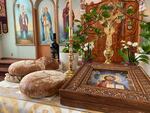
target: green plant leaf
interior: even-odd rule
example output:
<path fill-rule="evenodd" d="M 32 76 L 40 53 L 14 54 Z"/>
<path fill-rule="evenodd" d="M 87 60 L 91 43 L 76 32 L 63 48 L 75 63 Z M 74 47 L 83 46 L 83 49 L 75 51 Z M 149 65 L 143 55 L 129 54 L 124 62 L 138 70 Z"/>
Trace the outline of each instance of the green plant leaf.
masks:
<path fill-rule="evenodd" d="M 149 57 L 147 55 L 141 54 L 135 59 L 141 59 L 139 58 L 145 59 L 149 59 Z"/>
<path fill-rule="evenodd" d="M 131 7 L 129 7 L 126 12 L 127 14 L 132 15 L 135 13 L 134 9 Z"/>
<path fill-rule="evenodd" d="M 141 28 L 141 34 L 140 34 L 142 38 L 143 41 L 142 41 L 141 45 L 143 49 L 146 54 L 150 54 L 150 22 L 143 22 L 140 24 Z"/>
<path fill-rule="evenodd" d="M 147 64 L 149 64 L 149 60 L 145 59 L 141 59 L 143 58 L 137 60 L 139 61 L 137 62 L 141 61 Z"/>
<path fill-rule="evenodd" d="M 102 15 L 104 18 L 109 18 L 111 16 L 109 12 L 108 11 L 104 11 L 103 10 Z"/>
<path fill-rule="evenodd" d="M 144 54 L 140 54 L 136 59 L 137 62 L 141 61 L 148 64 L 150 59 L 149 58 L 148 56 Z"/>
<path fill-rule="evenodd" d="M 101 6 L 100 9 L 103 10 L 107 11 L 110 10 L 114 9 L 115 8 L 111 5 L 107 5 L 105 4 Z"/>
<path fill-rule="evenodd" d="M 81 20 L 75 19 L 74 22 L 79 22 L 80 24 Z"/>
<path fill-rule="evenodd" d="M 118 51 L 118 52 L 120 56 L 124 59 L 125 62 L 128 62 L 129 60 L 128 56 L 121 50 Z"/>
<path fill-rule="evenodd" d="M 62 52 L 67 53 L 69 53 L 69 48 L 65 47 L 62 51 Z"/>
<path fill-rule="evenodd" d="M 141 15 L 139 16 L 148 17 L 148 15 L 146 15 L 142 13 L 143 14 L 139 14 Z"/>
<path fill-rule="evenodd" d="M 146 54 L 150 54 L 150 41 L 146 41 L 142 42 L 141 47 L 142 45 L 142 48 Z"/>

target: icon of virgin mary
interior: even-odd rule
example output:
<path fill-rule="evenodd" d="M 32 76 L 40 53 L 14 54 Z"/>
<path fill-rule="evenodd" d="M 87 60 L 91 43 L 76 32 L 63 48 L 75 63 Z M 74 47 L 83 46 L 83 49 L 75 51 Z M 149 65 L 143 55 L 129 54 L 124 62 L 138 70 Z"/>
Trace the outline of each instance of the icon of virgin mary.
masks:
<path fill-rule="evenodd" d="M 46 6 L 43 10 L 43 13 L 41 17 L 42 32 L 42 42 L 48 44 L 46 43 L 50 43 L 50 45 L 53 41 L 53 36 L 52 23 L 51 16 L 49 12 L 48 13 L 48 9 Z"/>

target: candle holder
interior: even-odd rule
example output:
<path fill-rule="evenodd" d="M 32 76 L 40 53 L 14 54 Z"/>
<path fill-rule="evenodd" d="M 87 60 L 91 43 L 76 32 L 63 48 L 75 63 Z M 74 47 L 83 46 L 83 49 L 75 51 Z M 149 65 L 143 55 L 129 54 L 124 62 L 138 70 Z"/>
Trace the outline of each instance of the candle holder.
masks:
<path fill-rule="evenodd" d="M 74 75 L 73 66 L 73 58 L 74 60 L 73 55 L 73 48 L 72 50 L 73 43 L 72 42 L 74 41 L 70 40 L 69 47 L 69 69 L 66 73 L 66 78 L 70 78 Z M 72 31 L 71 29 L 70 31 Z"/>
<path fill-rule="evenodd" d="M 111 64 L 111 59 L 114 53 L 114 52 L 110 46 L 108 49 L 107 47 L 104 51 L 104 55 L 106 60 L 105 59 L 105 64 Z"/>
<path fill-rule="evenodd" d="M 69 0 L 69 69 L 66 73 L 66 77 L 67 79 L 72 77 L 74 75 L 73 66 L 73 21 L 72 14 L 73 16 L 72 11 L 72 0 Z"/>

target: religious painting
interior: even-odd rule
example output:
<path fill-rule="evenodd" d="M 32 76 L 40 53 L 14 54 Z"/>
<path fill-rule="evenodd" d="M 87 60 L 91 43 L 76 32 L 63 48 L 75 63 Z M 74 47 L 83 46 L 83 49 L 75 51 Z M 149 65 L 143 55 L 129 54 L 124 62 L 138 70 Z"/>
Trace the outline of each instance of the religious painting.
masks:
<path fill-rule="evenodd" d="M 59 11 L 58 9 L 59 13 L 58 15 L 59 19 L 59 40 L 60 44 L 64 44 L 68 41 L 69 37 L 69 4 L 68 0 L 59 0 Z M 73 20 L 78 19 L 80 19 L 81 14 L 80 10 L 81 8 L 80 4 L 81 0 L 73 0 L 72 3 L 73 7 L 72 14 L 72 18 Z M 77 27 L 76 28 L 77 24 L 75 23 L 73 23 L 73 31 L 76 31 Z"/>
<path fill-rule="evenodd" d="M 118 71 L 112 70 L 114 71 L 108 70 L 94 70 L 91 75 L 91 77 L 89 81 L 88 82 L 89 85 L 92 85 L 97 87 L 110 88 L 121 89 L 125 89 L 129 90 L 130 89 L 129 86 L 128 79 L 127 75 L 128 73 L 124 71 Z"/>
<path fill-rule="evenodd" d="M 16 0 L 14 7 L 15 18 L 15 22 L 16 36 L 16 44 L 19 45 L 33 45 L 34 43 L 34 39 L 33 24 L 33 17 L 32 13 L 33 15 L 32 2 L 29 0 Z"/>
<path fill-rule="evenodd" d="M 39 38 L 40 45 L 47 45 L 52 44 L 54 40 L 53 33 L 55 33 L 55 28 L 54 15 L 54 11 L 55 13 L 54 8 L 54 4 L 53 0 L 43 0 L 39 5 L 38 9 L 39 19 L 40 35 L 40 40 Z"/>
<path fill-rule="evenodd" d="M 8 27 L 7 18 L 6 5 L 6 0 L 0 0 L 0 34 L 3 33 L 7 33 L 8 31 Z"/>

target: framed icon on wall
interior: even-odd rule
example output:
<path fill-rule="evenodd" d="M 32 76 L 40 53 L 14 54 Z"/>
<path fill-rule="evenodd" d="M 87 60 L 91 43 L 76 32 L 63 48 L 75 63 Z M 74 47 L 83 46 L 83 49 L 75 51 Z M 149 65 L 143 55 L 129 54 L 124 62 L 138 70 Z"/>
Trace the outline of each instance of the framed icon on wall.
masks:
<path fill-rule="evenodd" d="M 58 19 L 59 23 L 58 21 L 59 25 L 59 41 L 61 45 L 63 45 L 68 41 L 69 37 L 69 29 L 68 31 L 69 27 L 69 2 L 66 0 L 59 0 L 58 3 Z M 74 0 L 72 1 L 73 3 L 72 2 L 73 6 L 72 14 L 74 15 L 72 15 L 73 21 L 77 19 L 79 20 L 81 16 L 81 8 L 80 3 L 83 1 L 81 0 Z M 77 23 L 74 22 L 73 25 L 73 31 L 76 31 L 77 27 Z"/>
<path fill-rule="evenodd" d="M 42 1 L 41 1 L 38 7 L 38 15 L 39 15 L 38 17 L 40 34 L 39 41 L 40 45 L 48 45 L 52 44 L 54 40 L 53 33 L 57 32 L 55 30 L 55 19 L 54 12 L 55 14 L 54 7 L 54 1 L 52 0 L 44 0 Z"/>
<path fill-rule="evenodd" d="M 14 18 L 15 24 L 16 40 L 16 44 L 19 45 L 34 45 L 34 31 L 33 26 L 34 28 L 33 21 L 33 5 L 31 1 L 32 0 L 16 0 L 14 6 Z"/>

